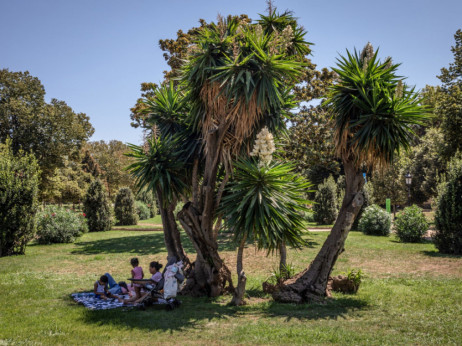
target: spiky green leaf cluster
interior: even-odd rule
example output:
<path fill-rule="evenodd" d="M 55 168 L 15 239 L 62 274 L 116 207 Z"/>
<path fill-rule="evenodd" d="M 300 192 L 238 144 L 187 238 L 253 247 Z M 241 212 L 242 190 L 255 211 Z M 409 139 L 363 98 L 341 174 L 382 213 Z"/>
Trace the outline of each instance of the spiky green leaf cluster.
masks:
<path fill-rule="evenodd" d="M 390 163 L 395 153 L 399 153 L 400 149 L 408 149 L 414 132 L 413 125 L 421 125 L 426 118 L 426 111 L 420 103 L 419 95 L 402 83 L 403 78 L 395 74 L 399 65 L 391 63 L 390 59 L 382 63 L 377 57 L 377 52 L 369 59 L 363 59 L 355 49 L 354 55 L 347 51 L 347 56 L 339 56 L 337 67 L 333 69 L 339 76 L 339 82 L 331 87 L 326 103 L 331 106 L 334 113 L 337 152 L 339 156 L 352 158 L 359 165 L 365 162 L 371 165 L 378 163 Z"/>
<path fill-rule="evenodd" d="M 258 247 L 273 251 L 283 242 L 294 247 L 298 247 L 304 243 L 302 236 L 304 228 L 304 213 L 308 210 L 306 205 L 312 203 L 304 198 L 304 194 L 310 189 L 311 184 L 293 172 L 294 168 L 291 164 L 275 162 L 267 166 L 266 165 L 259 167 L 255 160 L 243 160 L 235 163 L 235 171 L 233 180 L 229 183 L 219 209 L 223 216 L 226 228 L 232 230 L 236 239 L 240 239 L 244 236 L 255 241 Z"/>

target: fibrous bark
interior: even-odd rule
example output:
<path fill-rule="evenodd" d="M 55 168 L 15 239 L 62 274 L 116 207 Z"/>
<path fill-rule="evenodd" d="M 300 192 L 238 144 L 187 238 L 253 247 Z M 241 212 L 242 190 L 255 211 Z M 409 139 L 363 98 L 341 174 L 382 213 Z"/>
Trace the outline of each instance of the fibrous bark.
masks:
<path fill-rule="evenodd" d="M 231 302 L 232 305 L 240 306 L 245 304 L 244 298 L 246 282 L 246 277 L 245 273 L 243 269 L 243 254 L 245 246 L 246 240 L 246 236 L 244 236 L 240 243 L 238 250 L 237 259 L 237 265 L 238 283 L 235 289 L 232 301 Z"/>
<path fill-rule="evenodd" d="M 329 277 L 338 257 L 344 250 L 344 244 L 353 223 L 363 203 L 364 199 L 361 191 L 364 181 L 362 174 L 356 167 L 353 162 L 344 160 L 346 187 L 343 203 L 336 221 L 331 232 L 314 260 L 307 269 L 284 282 L 280 290 L 273 294 L 273 298 L 277 301 L 287 303 L 300 303 L 315 300 L 319 300 L 327 295 L 326 290 Z"/>

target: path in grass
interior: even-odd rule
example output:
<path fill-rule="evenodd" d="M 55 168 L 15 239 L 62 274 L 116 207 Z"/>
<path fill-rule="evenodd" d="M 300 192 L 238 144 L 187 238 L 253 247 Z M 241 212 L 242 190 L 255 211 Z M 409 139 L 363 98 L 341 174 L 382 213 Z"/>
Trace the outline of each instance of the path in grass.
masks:
<path fill-rule="evenodd" d="M 399 243 L 393 238 L 366 236 L 358 232 L 351 232 L 345 246 L 346 250 L 339 258 L 333 273 L 335 275 L 353 268 L 362 268 L 366 277 L 357 295 L 336 295 L 324 305 L 287 305 L 275 303 L 261 290 L 261 284 L 278 264 L 277 256 L 268 256 L 249 244 L 244 253 L 244 264 L 248 280 L 248 305 L 240 308 L 226 306 L 231 297 L 226 296 L 215 299 L 184 297 L 182 307 L 171 312 L 155 309 L 144 311 L 89 311 L 75 304 L 68 296 L 72 292 L 90 289 L 98 276 L 107 271 L 111 272 L 118 281 L 130 276 L 130 258 L 137 256 L 146 271 L 149 262 L 155 259 L 165 264 L 166 253 L 162 232 L 137 232 L 111 231 L 86 234 L 74 244 L 34 245 L 28 247 L 26 255 L 0 259 L 0 344 L 134 344 L 305 344 L 309 343 L 364 344 L 416 344 L 459 343 L 462 324 L 462 257 L 440 256 L 432 243 L 410 244 Z M 327 236 L 328 232 L 308 232 L 305 237 L 312 245 L 301 250 L 289 250 L 288 261 L 299 270 L 305 268 L 315 256 Z M 219 239 L 221 252 L 230 269 L 235 270 L 236 252 L 230 236 L 222 234 Z M 185 250 L 193 257 L 193 246 L 183 234 Z"/>

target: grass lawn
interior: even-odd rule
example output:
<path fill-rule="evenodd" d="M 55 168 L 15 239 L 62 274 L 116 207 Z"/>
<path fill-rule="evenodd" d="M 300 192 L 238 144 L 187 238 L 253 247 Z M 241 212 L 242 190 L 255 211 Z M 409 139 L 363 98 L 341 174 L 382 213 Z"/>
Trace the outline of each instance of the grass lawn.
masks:
<path fill-rule="evenodd" d="M 137 225 L 123 226 L 113 226 L 112 230 L 140 230 L 149 231 L 147 230 L 156 231 L 162 231 L 162 222 L 161 217 L 160 215 L 156 215 L 155 217 L 148 219 L 144 220 L 140 220 Z"/>
<path fill-rule="evenodd" d="M 110 231 L 111 232 L 86 234 L 74 244 L 32 245 L 28 247 L 26 255 L 0 259 L 0 344 L 161 344 L 304 344 L 308 343 L 365 344 L 415 344 L 460 343 L 462 326 L 462 257 L 440 256 L 431 243 L 413 244 L 402 244 L 391 238 L 367 236 L 357 232 L 350 233 L 344 253 L 340 257 L 333 274 L 345 272 L 348 268 L 361 268 L 367 275 L 357 295 L 337 294 L 325 304 L 299 305 L 287 305 L 275 303 L 261 291 L 261 283 L 270 275 L 278 260 L 250 246 L 245 250 L 244 261 L 248 282 L 248 305 L 236 308 L 227 306 L 230 296 L 213 299 L 183 297 L 183 306 L 171 312 L 154 308 L 145 311 L 129 310 L 90 311 L 74 303 L 69 296 L 73 292 L 90 290 L 97 277 L 107 271 L 113 274 L 116 280 L 129 278 L 131 257 L 137 256 L 146 271 L 149 261 L 158 260 L 165 264 L 165 251 L 162 232 Z M 313 246 L 299 251 L 289 250 L 288 261 L 301 270 L 312 260 L 328 233 L 315 231 L 307 236 Z M 224 234 L 219 242 L 226 262 L 234 271 L 235 265 L 235 248 Z M 191 244 L 184 238 L 186 252 L 193 253 Z"/>

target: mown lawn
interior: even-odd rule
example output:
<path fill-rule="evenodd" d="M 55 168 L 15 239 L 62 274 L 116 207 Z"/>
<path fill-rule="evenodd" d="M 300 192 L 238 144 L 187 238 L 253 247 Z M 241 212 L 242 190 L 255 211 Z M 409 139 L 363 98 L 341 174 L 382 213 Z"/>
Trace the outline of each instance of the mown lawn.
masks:
<path fill-rule="evenodd" d="M 0 344 L 223 344 L 227 343 L 250 344 L 304 344 L 308 343 L 367 344 L 415 344 L 460 343 L 462 326 L 462 257 L 440 256 L 431 243 L 403 244 L 392 238 L 365 236 L 357 232 L 350 233 L 345 252 L 340 256 L 334 275 L 352 268 L 362 268 L 367 275 L 357 295 L 337 294 L 325 304 L 299 305 L 286 305 L 275 303 L 261 291 L 261 282 L 267 278 L 277 263 L 277 259 L 249 246 L 245 253 L 245 267 L 248 278 L 248 305 L 240 308 L 226 306 L 230 296 L 215 299 L 183 297 L 183 306 L 171 312 L 156 308 L 145 311 L 131 310 L 90 311 L 74 303 L 69 296 L 73 292 L 89 290 L 97 277 L 107 271 L 112 273 L 117 280 L 129 278 L 131 257 L 137 256 L 146 271 L 149 261 L 158 260 L 165 264 L 165 251 L 162 232 L 110 231 L 111 232 L 86 234 L 74 244 L 42 246 L 34 244 L 28 247 L 26 255 L 0 259 Z M 307 234 L 312 246 L 301 251 L 289 251 L 289 261 L 300 270 L 312 260 L 326 236 L 327 231 Z M 234 270 L 235 252 L 233 244 L 225 235 L 219 241 L 226 261 Z M 183 242 L 188 253 L 194 252 L 186 237 Z"/>

